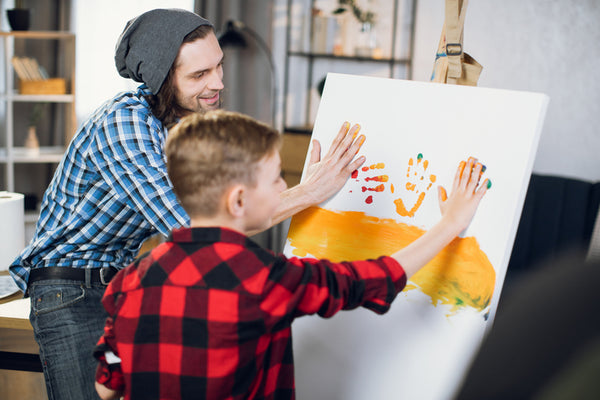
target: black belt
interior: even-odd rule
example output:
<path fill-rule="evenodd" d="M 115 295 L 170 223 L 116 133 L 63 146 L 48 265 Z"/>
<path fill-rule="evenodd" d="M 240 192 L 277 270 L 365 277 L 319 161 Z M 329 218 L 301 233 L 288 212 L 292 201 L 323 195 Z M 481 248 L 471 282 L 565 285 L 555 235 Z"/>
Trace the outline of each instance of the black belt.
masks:
<path fill-rule="evenodd" d="M 31 269 L 29 277 L 28 284 L 42 280 L 47 280 L 58 279 L 85 282 L 86 268 L 57 267 L 43 267 Z M 118 271 L 116 268 L 110 267 L 106 267 L 102 268 L 90 268 L 91 283 L 100 283 L 107 286 L 110 281 Z"/>

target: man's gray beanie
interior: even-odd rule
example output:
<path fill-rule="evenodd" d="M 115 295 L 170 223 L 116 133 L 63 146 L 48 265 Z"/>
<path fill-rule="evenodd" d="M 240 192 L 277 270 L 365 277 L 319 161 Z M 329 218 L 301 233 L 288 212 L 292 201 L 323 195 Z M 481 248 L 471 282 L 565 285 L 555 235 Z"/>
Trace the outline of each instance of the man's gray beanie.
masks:
<path fill-rule="evenodd" d="M 146 84 L 153 94 L 157 94 L 178 54 L 179 50 L 185 36 L 200 26 L 205 25 L 213 26 L 209 21 L 191 12 L 181 9 L 156 9 L 147 12 L 129 21 L 118 40 L 115 55 L 115 61 L 117 69 L 120 75 Z"/>

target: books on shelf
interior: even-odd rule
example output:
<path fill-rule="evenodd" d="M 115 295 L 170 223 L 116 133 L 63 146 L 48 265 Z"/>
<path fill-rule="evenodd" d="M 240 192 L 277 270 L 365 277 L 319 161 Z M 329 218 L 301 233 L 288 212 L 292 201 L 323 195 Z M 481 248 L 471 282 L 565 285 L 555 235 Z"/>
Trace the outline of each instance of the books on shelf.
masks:
<path fill-rule="evenodd" d="M 14 69 L 19 79 L 19 93 L 25 95 L 39 95 L 66 94 L 66 81 L 62 78 L 49 78 L 47 71 L 33 58 L 25 57 L 20 57 L 14 56 L 11 61 Z"/>
<path fill-rule="evenodd" d="M 41 66 L 39 64 L 36 59 L 27 57 L 20 57 L 14 56 L 12 59 L 12 64 L 14 69 L 18 76 L 21 81 L 33 81 L 44 80 L 49 78 L 47 73 L 45 69 Z"/>

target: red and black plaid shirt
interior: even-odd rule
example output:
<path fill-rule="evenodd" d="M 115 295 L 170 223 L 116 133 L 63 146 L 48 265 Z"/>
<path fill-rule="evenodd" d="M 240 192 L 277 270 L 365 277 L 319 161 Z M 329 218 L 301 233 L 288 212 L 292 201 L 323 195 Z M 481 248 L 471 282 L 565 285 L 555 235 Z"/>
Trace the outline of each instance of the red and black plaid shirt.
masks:
<path fill-rule="evenodd" d="M 245 236 L 232 230 L 215 228 L 194 228 L 175 230 L 170 239 L 117 274 L 108 287 L 102 301 L 109 314 L 104 331 L 94 353 L 100 361 L 97 376 L 98 381 L 113 389 L 125 390 L 125 399 L 247 399 L 294 399 L 295 393 L 291 330 L 291 322 L 299 316 L 316 313 L 327 318 L 342 310 L 362 306 L 379 313 L 386 312 L 397 293 L 404 288 L 406 281 L 404 270 L 393 258 L 383 257 L 377 260 L 342 263 L 334 263 L 324 260 L 288 258 L 263 249 Z M 120 364 L 108 366 L 104 356 L 106 351 L 112 351 L 122 359 Z"/>

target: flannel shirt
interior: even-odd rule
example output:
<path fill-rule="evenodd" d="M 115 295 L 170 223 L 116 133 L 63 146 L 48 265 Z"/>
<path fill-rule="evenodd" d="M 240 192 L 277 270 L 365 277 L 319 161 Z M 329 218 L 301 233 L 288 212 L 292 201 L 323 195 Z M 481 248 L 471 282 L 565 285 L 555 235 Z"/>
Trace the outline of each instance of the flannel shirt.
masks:
<path fill-rule="evenodd" d="M 295 399 L 294 371 L 291 334 L 291 323 L 295 318 L 308 314 L 330 317 L 342 309 L 351 309 L 361 306 L 378 313 L 385 313 L 393 300 L 406 284 L 404 269 L 391 257 L 382 257 L 376 260 L 337 263 L 309 258 L 287 258 L 264 249 L 242 234 L 225 228 L 184 228 L 173 231 L 169 240 L 118 273 L 108 286 L 103 299 L 103 304 L 109 315 L 103 332 L 94 353 L 99 362 L 95 380 L 114 390 L 124 390 L 126 399 Z M 107 364 L 105 354 L 112 351 L 121 359 L 120 363 Z"/>
<path fill-rule="evenodd" d="M 26 293 L 30 267 L 63 266 L 83 268 L 96 268 L 112 266 L 119 269 L 131 264 L 144 240 L 157 233 L 167 236 L 172 229 L 190 224 L 188 216 L 176 199 L 166 169 L 166 156 L 163 151 L 167 133 L 160 120 L 153 116 L 144 96 L 151 93 L 143 84 L 137 90 L 121 93 L 101 106 L 78 131 L 71 142 L 44 195 L 35 234 L 32 240 L 10 267 L 10 272 L 20 288 Z"/>

